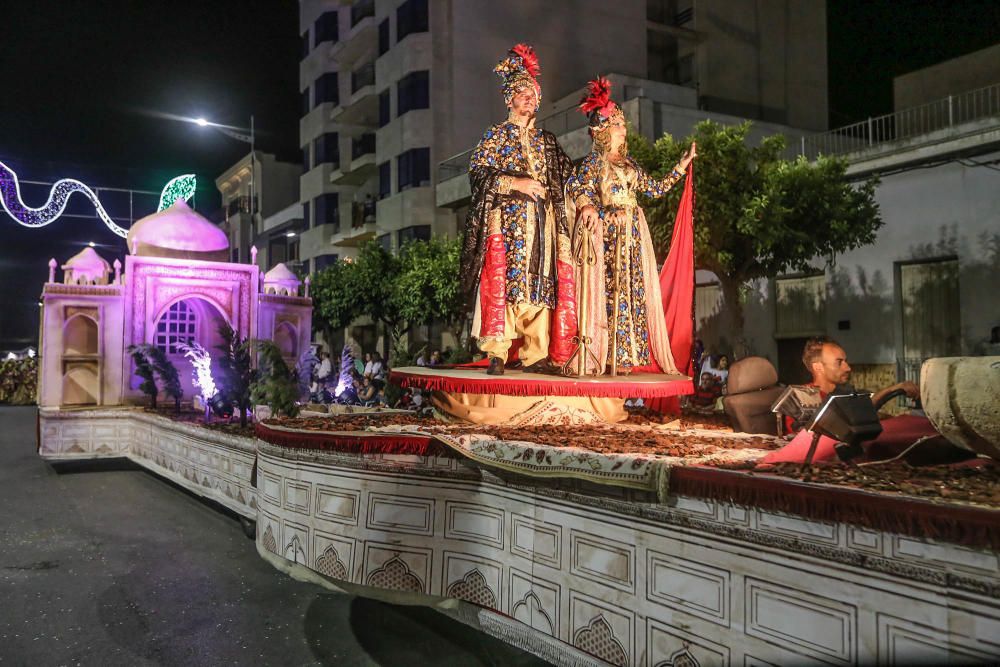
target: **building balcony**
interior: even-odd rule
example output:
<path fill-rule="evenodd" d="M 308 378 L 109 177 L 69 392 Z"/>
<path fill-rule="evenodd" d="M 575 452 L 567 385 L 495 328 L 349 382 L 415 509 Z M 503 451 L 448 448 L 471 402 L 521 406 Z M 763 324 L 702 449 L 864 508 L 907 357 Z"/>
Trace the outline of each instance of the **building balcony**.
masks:
<path fill-rule="evenodd" d="M 459 208 L 469 203 L 471 196 L 471 188 L 468 177 L 469 165 L 472 149 L 471 149 L 440 162 L 437 171 L 437 183 L 435 187 L 435 200 L 436 206 L 446 208 Z"/>
<path fill-rule="evenodd" d="M 330 120 L 342 126 L 355 127 L 361 129 L 376 129 L 378 118 L 378 99 L 375 89 L 374 64 L 370 62 L 351 73 L 350 94 L 341 101 L 341 105 L 332 109 L 330 115 Z"/>
<path fill-rule="evenodd" d="M 299 138 L 302 143 L 310 142 L 317 137 L 327 132 L 331 131 L 333 123 L 331 121 L 331 115 L 335 113 L 337 108 L 335 104 L 331 103 L 323 103 L 313 108 L 309 113 L 300 118 Z M 377 98 L 375 102 L 377 108 Z"/>
<path fill-rule="evenodd" d="M 336 163 L 321 163 L 301 176 L 300 181 L 300 200 L 307 201 L 313 199 L 329 189 L 327 186 L 330 182 L 331 175 L 337 168 Z"/>
<path fill-rule="evenodd" d="M 360 19 L 350 30 L 346 37 L 333 46 L 329 53 L 329 58 L 343 67 L 353 64 L 370 52 L 374 55 L 377 45 L 377 28 L 374 15 L 370 14 Z"/>
<path fill-rule="evenodd" d="M 377 169 L 375 153 L 374 152 L 363 154 L 346 165 L 332 172 L 330 176 L 330 184 L 346 186 L 360 186 L 377 175 Z"/>
<path fill-rule="evenodd" d="M 295 203 L 278 212 L 262 220 L 262 233 L 267 233 L 274 230 L 288 226 L 290 227 L 301 226 L 304 222 L 304 218 L 303 207 L 301 203 Z"/>
<path fill-rule="evenodd" d="M 357 247 L 376 237 L 376 224 L 373 219 L 366 222 L 362 219 L 356 220 L 354 224 L 346 225 L 341 228 L 340 232 L 332 236 L 330 240 L 330 245 L 338 247 Z M 355 217 L 359 217 L 358 215 L 362 210 L 359 206 L 355 206 Z"/>

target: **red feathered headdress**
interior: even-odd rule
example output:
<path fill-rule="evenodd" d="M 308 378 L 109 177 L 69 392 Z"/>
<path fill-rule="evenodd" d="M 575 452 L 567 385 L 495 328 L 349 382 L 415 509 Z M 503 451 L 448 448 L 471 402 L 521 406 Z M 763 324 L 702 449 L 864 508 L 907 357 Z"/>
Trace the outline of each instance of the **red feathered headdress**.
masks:
<path fill-rule="evenodd" d="M 599 77 L 588 83 L 588 94 L 583 97 L 579 106 L 581 112 L 590 116 L 592 126 L 601 125 L 619 110 L 617 104 L 610 99 L 611 83 L 606 77 Z"/>
<path fill-rule="evenodd" d="M 538 59 L 533 48 L 523 43 L 519 43 L 510 49 L 507 56 L 495 66 L 494 71 L 501 79 L 501 86 L 506 104 L 510 105 L 510 100 L 517 91 L 527 86 L 533 87 L 539 100 L 541 99 L 541 89 L 537 78 L 540 73 Z"/>
<path fill-rule="evenodd" d="M 540 69 L 537 56 L 534 50 L 531 46 L 522 43 L 514 46 L 510 51 L 521 58 L 523 66 L 530 76 L 537 79 L 540 73 Z"/>

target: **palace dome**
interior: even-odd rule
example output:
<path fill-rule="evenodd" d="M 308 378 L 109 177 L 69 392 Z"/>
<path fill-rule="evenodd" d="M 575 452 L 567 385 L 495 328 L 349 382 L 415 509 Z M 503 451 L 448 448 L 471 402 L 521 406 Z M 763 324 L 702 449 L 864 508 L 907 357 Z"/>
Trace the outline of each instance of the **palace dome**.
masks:
<path fill-rule="evenodd" d="M 85 247 L 82 251 L 70 258 L 61 267 L 64 271 L 64 282 L 72 284 L 80 283 L 89 284 L 107 284 L 109 274 L 111 270 L 111 265 L 91 247 Z"/>
<path fill-rule="evenodd" d="M 178 199 L 172 206 L 138 220 L 128 231 L 127 240 L 129 251 L 138 256 L 166 257 L 213 261 L 229 261 L 229 241 L 226 232 L 189 207 L 184 200 Z"/>

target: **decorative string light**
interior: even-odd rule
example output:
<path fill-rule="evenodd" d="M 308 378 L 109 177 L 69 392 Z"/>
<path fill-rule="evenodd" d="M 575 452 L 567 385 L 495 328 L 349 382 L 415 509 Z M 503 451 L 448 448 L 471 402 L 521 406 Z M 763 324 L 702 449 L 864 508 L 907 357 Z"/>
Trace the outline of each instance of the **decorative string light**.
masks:
<path fill-rule="evenodd" d="M 217 389 L 212 376 L 210 367 L 211 361 L 210 353 L 200 344 L 192 340 L 189 344 L 178 343 L 177 347 L 183 352 L 184 356 L 190 360 L 194 369 L 194 383 L 200 390 L 201 395 L 207 405 L 208 401 L 216 395 Z"/>
<path fill-rule="evenodd" d="M 22 226 L 33 228 L 44 227 L 58 219 L 64 212 L 71 194 L 78 192 L 88 198 L 94 207 L 97 215 L 112 232 L 123 238 L 127 236 L 127 230 L 116 224 L 107 212 L 92 189 L 85 184 L 75 179 L 61 179 L 51 186 L 48 199 L 43 206 L 36 208 L 26 205 L 22 199 L 17 174 L 4 163 L 0 161 L 0 206 Z M 159 211 L 174 203 L 178 198 L 189 199 L 195 192 L 196 179 L 192 173 L 173 178 L 163 190 L 160 197 Z"/>
<path fill-rule="evenodd" d="M 161 211 L 172 205 L 179 199 L 187 201 L 194 195 L 196 188 L 196 176 L 193 174 L 186 174 L 171 179 L 162 190 L 157 211 Z"/>

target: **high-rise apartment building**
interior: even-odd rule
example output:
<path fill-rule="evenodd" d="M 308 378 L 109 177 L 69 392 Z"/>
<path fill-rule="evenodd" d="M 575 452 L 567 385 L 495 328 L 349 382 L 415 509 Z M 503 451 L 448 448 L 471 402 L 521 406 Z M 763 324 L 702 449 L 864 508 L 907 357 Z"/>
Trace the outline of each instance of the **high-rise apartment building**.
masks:
<path fill-rule="evenodd" d="M 437 166 L 470 149 L 487 127 L 506 116 L 493 67 L 515 42 L 533 44 L 541 60 L 543 92 L 540 118 L 565 117 L 570 125 L 570 95 L 597 74 L 613 72 L 632 84 L 632 90 L 616 89 L 618 99 L 646 97 L 655 90 L 660 106 L 646 104 L 653 113 L 669 113 L 671 100 L 688 111 L 747 118 L 808 131 L 827 129 L 826 3 L 789 0 L 597 0 L 508 0 L 500 4 L 483 0 L 300 0 L 302 118 L 299 125 L 304 168 L 299 189 L 306 229 L 300 236 L 300 257 L 316 271 L 335 259 L 352 256 L 362 242 L 375 237 L 392 249 L 411 239 L 457 233 L 461 209 L 437 188 L 440 180 L 456 176 Z M 645 126 L 646 133 L 676 124 L 662 118 Z M 561 137 L 559 120 L 546 125 Z"/>

